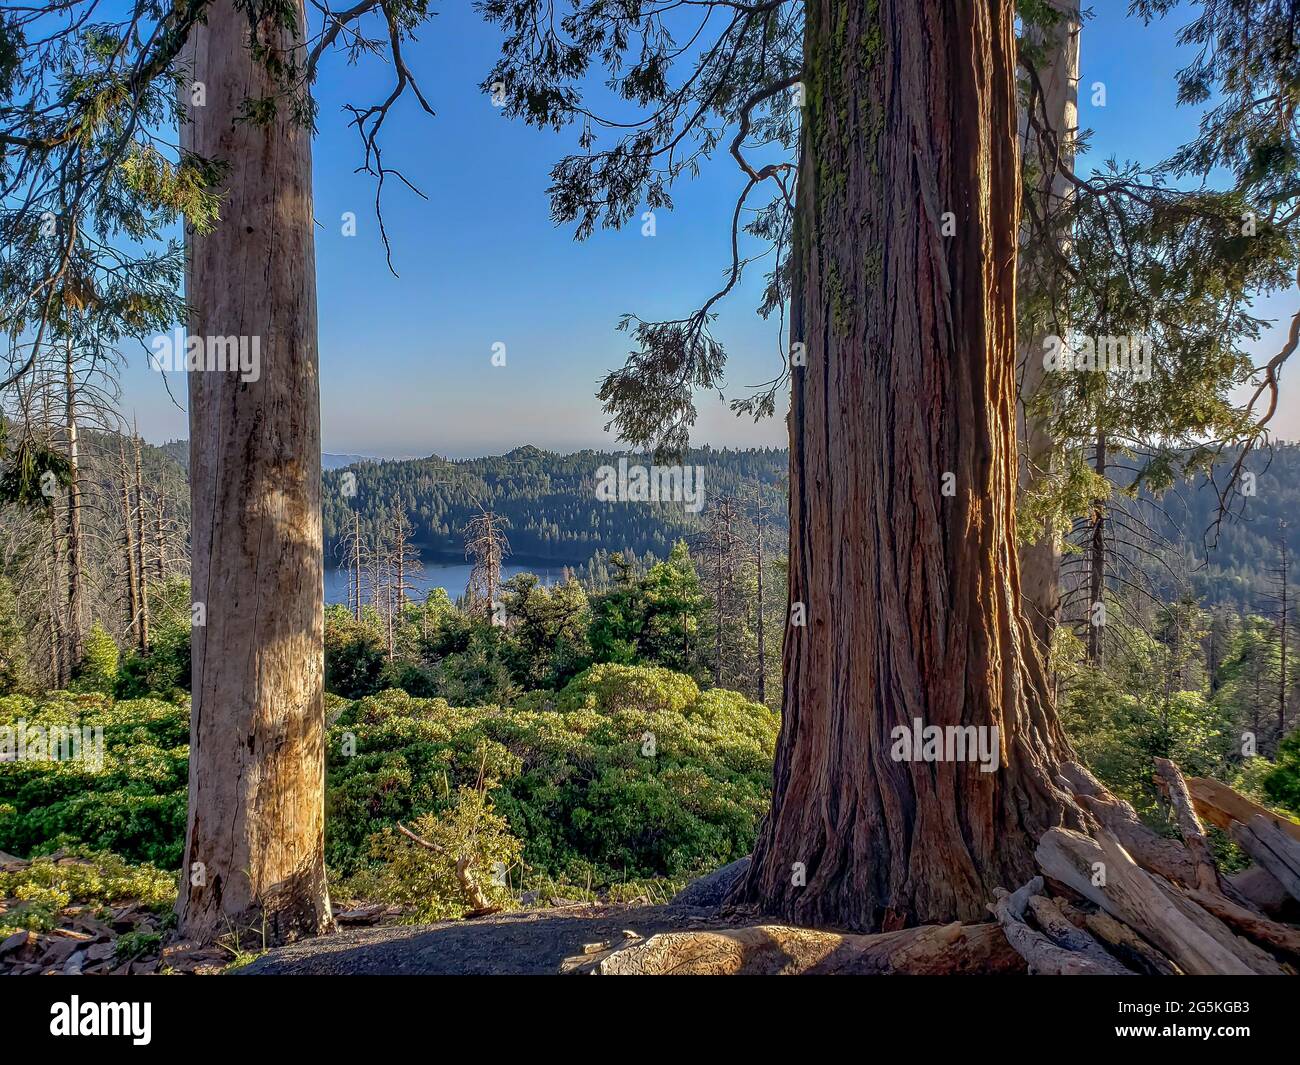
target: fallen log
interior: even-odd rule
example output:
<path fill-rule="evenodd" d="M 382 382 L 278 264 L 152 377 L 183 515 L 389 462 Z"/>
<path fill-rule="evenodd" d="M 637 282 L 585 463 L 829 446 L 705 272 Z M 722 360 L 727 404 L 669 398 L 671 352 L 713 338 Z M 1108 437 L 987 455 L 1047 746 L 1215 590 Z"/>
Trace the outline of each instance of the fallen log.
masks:
<path fill-rule="evenodd" d="M 1240 872 L 1224 875 L 1222 879 L 1232 892 L 1271 917 L 1279 919 L 1300 918 L 1300 908 L 1283 887 L 1267 870 L 1255 863 Z"/>
<path fill-rule="evenodd" d="M 1177 841 L 1159 836 L 1142 822 L 1131 804 L 1109 792 L 1083 767 L 1075 763 L 1066 763 L 1061 769 L 1059 780 L 1073 791 L 1076 802 L 1101 826 L 1114 835 L 1139 865 L 1173 882 L 1192 887 L 1198 886 L 1196 863 L 1186 847 Z"/>
<path fill-rule="evenodd" d="M 1094 913 L 1080 914 L 1085 928 L 1110 949 L 1112 953 L 1131 969 L 1144 975 L 1184 975 L 1181 969 L 1170 959 L 1126 925 L 1116 920 L 1104 911 Z"/>
<path fill-rule="evenodd" d="M 1157 780 L 1173 808 L 1177 824 L 1185 846 L 1191 857 L 1195 872 L 1192 886 L 1204 893 L 1221 894 L 1218 873 L 1212 858 L 1208 839 L 1195 809 L 1185 780 L 1177 765 L 1168 759 L 1157 757 L 1155 763 Z"/>
<path fill-rule="evenodd" d="M 1300 959 L 1300 929 L 1276 922 L 1232 901 L 1221 893 L 1194 889 L 1186 889 L 1186 897 L 1226 924 L 1254 941 Z"/>
<path fill-rule="evenodd" d="M 1029 912 L 1045 935 L 1060 947 L 1085 956 L 1114 974 L 1132 974 L 1133 970 L 1114 957 L 1086 930 L 1077 926 L 1065 917 L 1055 901 L 1041 894 L 1034 894 L 1028 901 Z"/>
<path fill-rule="evenodd" d="M 1267 870 L 1293 898 L 1300 900 L 1300 843 L 1291 837 L 1274 816 L 1265 813 L 1254 815 L 1247 825 L 1235 820 L 1229 827 L 1229 836 L 1258 864 Z"/>
<path fill-rule="evenodd" d="M 1188 789 L 1197 812 L 1201 818 L 1225 832 L 1229 831 L 1232 821 L 1249 824 L 1255 816 L 1262 815 L 1275 822 L 1281 831 L 1300 844 L 1300 823 L 1270 811 L 1218 781 L 1208 778 L 1193 777 L 1187 780 Z"/>
<path fill-rule="evenodd" d="M 1223 922 L 1180 895 L 1162 889 L 1157 879 L 1139 867 L 1115 839 L 1103 831 L 1097 840 L 1057 827 L 1045 833 L 1035 854 L 1042 871 L 1080 893 L 1154 944 L 1183 970 L 1194 975 L 1279 974 L 1283 971 L 1276 961 L 1259 948 L 1235 935 Z"/>
<path fill-rule="evenodd" d="M 1043 889 L 1043 877 L 1036 877 L 1012 894 L 1001 888 L 995 889 L 995 902 L 988 907 L 995 914 L 1009 943 L 1026 961 L 1030 975 L 1132 975 L 1094 943 L 1101 958 L 1084 951 L 1076 952 L 1057 944 L 1046 935 L 1030 927 L 1025 920 L 1025 913 L 1031 898 Z M 1082 939 L 1087 939 L 1086 935 L 1071 927 L 1070 932 Z"/>
<path fill-rule="evenodd" d="M 873 935 L 851 935 L 774 925 L 661 934 L 613 953 L 600 962 L 597 971 L 603 975 L 743 975 L 864 974 L 935 975 L 995 973 L 1024 974 L 1026 964 L 1008 942 L 1000 927 L 994 923 L 965 925 L 958 922 L 946 925 L 928 925 Z"/>

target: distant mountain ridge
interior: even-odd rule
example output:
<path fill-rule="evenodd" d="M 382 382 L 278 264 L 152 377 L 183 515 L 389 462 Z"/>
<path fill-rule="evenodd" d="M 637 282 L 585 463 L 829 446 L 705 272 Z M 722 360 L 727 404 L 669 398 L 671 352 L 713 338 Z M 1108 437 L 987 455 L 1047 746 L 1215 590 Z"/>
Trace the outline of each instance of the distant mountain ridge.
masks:
<path fill-rule="evenodd" d="M 375 461 L 372 457 L 368 456 L 349 454 L 340 454 L 322 453 L 322 469 L 327 470 L 333 470 L 343 468 L 358 462 Z"/>
<path fill-rule="evenodd" d="M 363 455 L 322 453 L 322 470 L 331 470 L 343 468 L 358 462 L 375 461 L 372 457 Z M 158 446 L 158 449 L 171 457 L 184 469 L 188 470 L 189 454 L 189 444 L 188 440 L 181 439 L 168 442 Z"/>

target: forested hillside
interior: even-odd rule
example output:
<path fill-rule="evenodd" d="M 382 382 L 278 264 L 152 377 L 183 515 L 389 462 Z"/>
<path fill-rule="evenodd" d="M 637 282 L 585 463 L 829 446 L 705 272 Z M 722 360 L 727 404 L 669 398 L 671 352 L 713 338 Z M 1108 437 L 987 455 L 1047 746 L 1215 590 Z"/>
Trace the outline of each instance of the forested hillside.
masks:
<path fill-rule="evenodd" d="M 355 515 L 359 515 L 362 536 L 378 537 L 398 511 L 412 523 L 412 542 L 433 557 L 464 558 L 464 528 L 481 507 L 492 511 L 502 519 L 512 558 L 525 562 L 579 565 L 587 562 L 597 550 L 622 551 L 666 557 L 675 541 L 697 526 L 699 515 L 688 513 L 682 502 L 599 501 L 596 494 L 597 470 L 624 459 L 649 466 L 650 460 L 620 453 L 585 451 L 561 455 L 525 445 L 500 456 L 466 460 L 425 459 L 385 462 L 365 462 L 325 474 L 323 496 L 323 519 L 326 557 L 334 559 Z M 727 494 L 761 499 L 778 515 L 784 511 L 784 480 L 789 459 L 783 449 L 741 450 L 703 448 L 690 450 L 684 463 L 702 469 L 703 504 Z M 355 473 L 356 495 L 350 498 L 342 489 L 348 471 Z"/>
<path fill-rule="evenodd" d="M 1242 471 L 1254 475 L 1253 494 L 1236 495 L 1231 515 L 1215 528 L 1219 495 L 1204 475 L 1180 482 L 1158 500 L 1158 507 L 1150 511 L 1158 531 L 1173 544 L 1184 543 L 1194 559 L 1186 570 L 1193 592 L 1208 605 L 1219 604 L 1241 610 L 1259 610 L 1275 592 L 1275 576 L 1284 542 L 1290 559 L 1300 558 L 1300 443 L 1278 442 L 1269 449 L 1250 452 Z M 1237 459 L 1236 448 L 1225 451 L 1216 477 L 1221 484 Z"/>

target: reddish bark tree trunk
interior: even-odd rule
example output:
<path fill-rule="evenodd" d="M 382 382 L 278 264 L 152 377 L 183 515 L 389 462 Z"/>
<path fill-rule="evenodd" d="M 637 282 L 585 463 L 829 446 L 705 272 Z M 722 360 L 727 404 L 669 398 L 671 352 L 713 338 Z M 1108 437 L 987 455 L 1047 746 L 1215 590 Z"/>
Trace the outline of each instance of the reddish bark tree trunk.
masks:
<path fill-rule="evenodd" d="M 1047 827 L 1074 822 L 1068 798 L 1053 785 L 1056 764 L 1069 754 L 1022 611 L 1015 536 L 1015 275 L 1019 196 L 1011 0 L 811 0 L 807 3 L 804 143 L 799 184 L 791 342 L 805 342 L 807 368 L 795 370 L 791 409 L 790 600 L 807 606 L 807 626 L 791 628 L 785 647 L 784 713 L 775 766 L 773 801 L 748 874 L 732 898 L 800 923 L 873 931 L 927 922 L 984 919 L 994 887 L 1020 885 L 1034 872 L 1033 847 Z M 999 769 L 983 773 L 977 761 L 895 761 L 892 730 L 919 718 L 926 725 L 998 728 Z"/>
<path fill-rule="evenodd" d="M 187 150 L 228 163 L 220 221 L 209 235 L 187 232 L 189 327 L 194 336 L 258 339 L 260 362 L 255 375 L 237 368 L 189 372 L 193 514 L 192 596 L 206 605 L 206 623 L 193 629 L 192 708 L 188 828 L 180 912 L 181 934 L 200 939 L 250 929 L 274 942 L 323 931 L 331 922 L 324 864 L 323 570 L 320 493 L 321 467 L 310 135 L 281 94 L 277 115 L 264 126 L 238 119 L 243 101 L 280 95 L 278 85 L 249 53 L 249 17 L 230 0 L 216 0 L 189 42 L 194 78 L 206 86 L 206 106 L 191 107 L 182 138 Z M 297 33 L 271 29 L 272 44 L 289 52 L 302 47 L 303 4 L 296 0 Z"/>

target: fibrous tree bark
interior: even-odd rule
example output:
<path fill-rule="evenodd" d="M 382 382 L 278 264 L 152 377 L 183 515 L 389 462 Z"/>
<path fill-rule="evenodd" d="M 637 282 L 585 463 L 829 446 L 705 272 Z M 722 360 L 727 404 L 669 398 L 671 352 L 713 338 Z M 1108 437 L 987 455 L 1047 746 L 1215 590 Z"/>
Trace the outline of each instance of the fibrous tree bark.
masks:
<path fill-rule="evenodd" d="M 320 932 L 331 924 L 324 863 L 323 565 L 321 523 L 321 464 L 310 130 L 265 62 L 266 54 L 303 59 L 303 3 L 293 3 L 294 20 L 268 16 L 255 24 L 234 0 L 216 0 L 186 47 L 193 78 L 206 87 L 206 106 L 189 108 L 181 139 L 185 150 L 223 163 L 221 218 L 206 235 L 187 230 L 187 294 L 191 337 L 242 337 L 261 354 L 255 365 L 212 367 L 188 373 L 193 507 L 192 596 L 205 605 L 206 623 L 193 629 L 191 741 L 188 826 L 180 910 L 180 933 L 198 939 L 253 927 L 272 942 Z M 275 111 L 255 122 L 245 117 L 246 102 L 276 99 Z M 250 48 L 250 27 L 260 36 L 259 49 Z"/>
<path fill-rule="evenodd" d="M 795 370 L 791 404 L 790 602 L 805 604 L 807 625 L 791 627 L 785 644 L 783 718 L 776 756 L 773 800 L 748 873 L 731 898 L 796 922 L 871 931 L 928 922 L 982 919 L 996 888 L 1032 877 L 1036 839 L 1054 825 L 1079 823 L 1081 815 L 1056 782 L 1056 765 L 1070 755 L 1022 609 L 1015 532 L 1015 272 L 1020 186 L 1012 4 L 927 0 L 882 0 L 877 4 L 812 0 L 806 6 L 804 124 L 796 216 L 791 342 L 804 344 L 806 366 Z M 968 727 L 995 737 L 999 763 L 992 773 L 970 760 L 894 760 L 891 737 L 920 718 L 925 726 Z"/>

